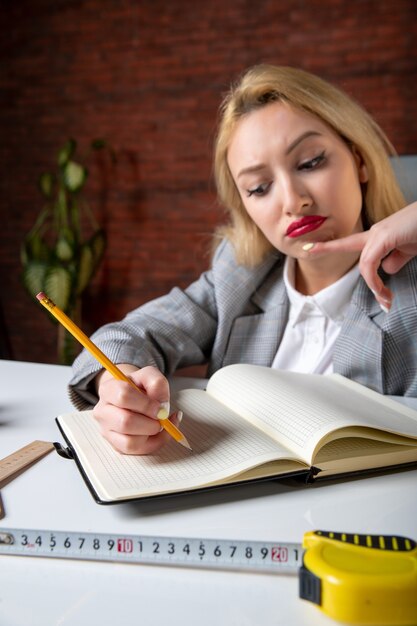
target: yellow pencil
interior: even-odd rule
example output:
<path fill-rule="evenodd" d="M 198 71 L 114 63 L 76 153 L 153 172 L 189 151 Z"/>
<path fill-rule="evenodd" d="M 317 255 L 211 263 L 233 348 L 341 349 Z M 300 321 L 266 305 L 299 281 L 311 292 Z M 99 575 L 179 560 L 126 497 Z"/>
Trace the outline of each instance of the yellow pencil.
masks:
<path fill-rule="evenodd" d="M 128 383 L 140 393 L 143 393 L 134 383 L 131 379 L 122 372 L 85 334 L 55 303 L 41 291 L 36 297 L 45 308 L 49 310 L 60 323 L 89 351 L 91 355 L 95 357 L 99 363 L 117 379 L 122 380 Z M 181 432 L 168 418 L 168 413 L 165 409 L 161 409 L 158 414 L 158 418 L 162 427 L 179 443 L 185 447 L 192 450 L 186 438 Z"/>

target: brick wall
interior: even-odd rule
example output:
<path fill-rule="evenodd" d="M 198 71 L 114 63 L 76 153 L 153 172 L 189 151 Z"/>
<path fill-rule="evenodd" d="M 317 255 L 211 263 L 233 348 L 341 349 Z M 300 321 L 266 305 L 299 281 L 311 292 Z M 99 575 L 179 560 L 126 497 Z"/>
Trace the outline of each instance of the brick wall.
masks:
<path fill-rule="evenodd" d="M 187 0 L 74 0 L 8 0 L 2 5 L 0 155 L 1 162 L 0 195 L 1 228 L 0 235 L 1 301 L 14 359 L 55 362 L 55 330 L 42 308 L 23 291 L 20 282 L 19 246 L 42 203 L 36 184 L 39 174 L 50 167 L 63 140 L 72 136 L 85 146 L 92 137 L 107 137 L 118 155 L 117 166 L 104 169 L 92 162 L 88 190 L 89 201 L 108 232 L 109 244 L 105 260 L 84 303 L 83 325 L 87 333 L 107 321 L 119 318 L 132 308 L 178 284 L 184 287 L 208 266 L 210 234 L 223 215 L 217 204 L 211 176 L 211 147 L 220 95 L 243 69 L 258 62 L 295 65 L 317 73 L 344 88 L 367 107 L 390 136 L 400 154 L 417 153 L 416 97 L 417 71 L 417 5 L 415 0 L 254 0 L 208 0 L 202 3 Z"/>

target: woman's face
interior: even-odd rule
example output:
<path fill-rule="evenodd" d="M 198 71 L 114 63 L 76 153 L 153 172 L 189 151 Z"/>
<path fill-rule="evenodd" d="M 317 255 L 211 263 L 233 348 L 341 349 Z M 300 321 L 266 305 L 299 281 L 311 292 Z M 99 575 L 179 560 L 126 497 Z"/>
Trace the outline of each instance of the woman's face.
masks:
<path fill-rule="evenodd" d="M 239 121 L 233 134 L 228 153 L 228 165 L 247 212 L 273 246 L 284 254 L 301 259 L 307 259 L 308 255 L 302 248 L 306 243 L 335 239 L 363 230 L 361 218 L 362 198 L 360 183 L 367 180 L 366 169 L 356 151 L 352 151 L 339 136 L 317 117 L 279 102 L 274 102 L 250 113 Z"/>

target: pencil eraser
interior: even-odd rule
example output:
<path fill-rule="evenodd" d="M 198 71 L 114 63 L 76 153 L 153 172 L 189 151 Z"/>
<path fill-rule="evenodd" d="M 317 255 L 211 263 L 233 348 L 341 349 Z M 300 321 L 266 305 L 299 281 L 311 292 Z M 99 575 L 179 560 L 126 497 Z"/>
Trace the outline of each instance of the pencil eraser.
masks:
<path fill-rule="evenodd" d="M 41 301 L 42 300 L 46 298 L 46 295 L 42 292 L 41 292 L 37 294 L 36 298 Z"/>

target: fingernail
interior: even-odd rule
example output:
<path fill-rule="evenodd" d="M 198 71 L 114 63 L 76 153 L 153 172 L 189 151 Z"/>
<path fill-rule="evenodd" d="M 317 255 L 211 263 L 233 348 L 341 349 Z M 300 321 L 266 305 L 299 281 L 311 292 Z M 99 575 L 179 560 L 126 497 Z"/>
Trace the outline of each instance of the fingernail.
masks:
<path fill-rule="evenodd" d="M 383 312 L 387 313 L 389 312 L 389 308 L 381 303 L 379 301 L 379 305 Z"/>
<path fill-rule="evenodd" d="M 379 304 L 380 299 L 381 300 L 384 302 L 390 307 L 392 303 L 392 299 L 388 297 L 385 297 L 378 292 L 374 291 L 376 290 L 371 289 L 371 291 L 376 298 L 377 298 Z"/>
<path fill-rule="evenodd" d="M 304 251 L 308 251 L 312 249 L 315 245 L 315 243 L 311 243 L 311 242 L 303 245 L 302 248 Z"/>
<path fill-rule="evenodd" d="M 161 420 L 166 419 L 169 417 L 170 411 L 170 405 L 169 401 L 167 401 L 161 403 L 157 415 L 157 419 Z"/>
<path fill-rule="evenodd" d="M 183 411 L 179 410 L 177 413 L 177 415 L 178 423 L 180 424 L 183 418 Z"/>

